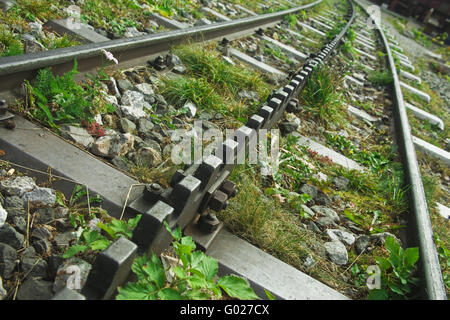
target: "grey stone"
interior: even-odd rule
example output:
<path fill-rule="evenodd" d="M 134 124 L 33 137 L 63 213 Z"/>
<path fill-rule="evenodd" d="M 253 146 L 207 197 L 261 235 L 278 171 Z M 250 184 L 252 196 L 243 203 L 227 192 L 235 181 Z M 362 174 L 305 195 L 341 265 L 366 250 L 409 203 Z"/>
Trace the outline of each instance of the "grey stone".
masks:
<path fill-rule="evenodd" d="M 49 279 L 53 279 L 56 277 L 56 273 L 58 269 L 62 264 L 65 260 L 62 255 L 55 254 L 51 254 L 47 260 L 48 270 Z"/>
<path fill-rule="evenodd" d="M 21 36 L 24 46 L 24 52 L 27 53 L 35 53 L 40 52 L 47 51 L 47 49 L 31 35 L 29 34 L 24 34 Z"/>
<path fill-rule="evenodd" d="M 154 93 L 153 89 L 151 85 L 147 83 L 141 83 L 136 85 L 135 84 L 135 89 L 139 92 L 143 94 L 144 96 L 148 95 L 146 96 L 154 95 Z"/>
<path fill-rule="evenodd" d="M 205 18 L 200 18 L 202 19 L 197 20 L 194 25 L 195 26 L 199 26 L 208 25 L 212 23 L 209 19 Z"/>
<path fill-rule="evenodd" d="M 310 208 L 303 204 L 302 203 L 301 207 L 306 215 L 310 217 L 314 217 L 315 215 L 315 214 Z"/>
<path fill-rule="evenodd" d="M 61 129 L 61 135 L 65 138 L 69 140 L 79 144 L 86 148 L 90 147 L 94 141 L 94 139 L 88 132 L 85 128 L 73 126 L 63 126 Z"/>
<path fill-rule="evenodd" d="M 258 102 L 260 98 L 258 93 L 254 91 L 242 90 L 238 92 L 238 96 L 242 99 L 244 99 L 253 102 Z"/>
<path fill-rule="evenodd" d="M 173 68 L 173 71 L 177 73 L 182 74 L 186 72 L 186 67 L 178 56 L 173 54 L 168 54 L 166 57 L 166 64 L 171 68 Z"/>
<path fill-rule="evenodd" d="M 49 300 L 53 297 L 52 286 L 52 282 L 46 281 L 39 279 L 29 278 L 24 282 L 22 283 L 18 291 L 17 298 L 19 300 Z"/>
<path fill-rule="evenodd" d="M 56 208 L 55 209 L 55 217 L 58 218 L 69 218 L 69 216 L 70 212 L 68 208 L 64 207 L 58 207 Z"/>
<path fill-rule="evenodd" d="M 17 208 L 24 209 L 24 205 L 22 199 L 18 196 L 8 196 L 10 197 L 5 197 L 4 207 L 9 211 L 10 208 Z"/>
<path fill-rule="evenodd" d="M 121 93 L 123 94 L 128 90 L 130 90 L 133 86 L 133 84 L 127 79 L 120 79 L 116 81 L 118 87 Z"/>
<path fill-rule="evenodd" d="M 55 218 L 55 209 L 51 208 L 40 208 L 42 209 L 38 209 L 34 214 L 35 218 L 35 222 L 42 224 L 47 224 L 54 220 Z"/>
<path fill-rule="evenodd" d="M 123 105 L 130 106 L 136 109 L 142 109 L 140 110 L 146 109 L 151 110 L 152 108 L 150 104 L 145 101 L 144 96 L 141 92 L 129 90 L 128 90 L 123 93 L 121 100 L 121 104 Z"/>
<path fill-rule="evenodd" d="M 355 241 L 355 236 L 351 233 L 342 230 L 336 229 L 327 229 L 326 232 L 330 239 L 334 241 L 340 241 L 346 245 L 352 246 Z"/>
<path fill-rule="evenodd" d="M 40 23 L 34 22 L 28 22 L 28 26 L 30 27 L 31 33 L 32 35 L 36 37 L 40 37 L 42 33 L 42 25 Z"/>
<path fill-rule="evenodd" d="M 149 147 L 155 150 L 160 153 L 162 152 L 162 150 L 160 144 L 156 141 L 152 139 L 145 139 L 144 142 L 146 147 Z"/>
<path fill-rule="evenodd" d="M 17 196 L 22 197 L 24 193 L 32 190 L 37 187 L 34 181 L 31 177 L 21 176 L 14 179 L 7 179 L 0 181 L 0 191 L 10 196 Z"/>
<path fill-rule="evenodd" d="M 4 299 L 7 295 L 7 291 L 3 288 L 3 282 L 1 276 L 0 278 L 0 301 Z"/>
<path fill-rule="evenodd" d="M 15 5 L 16 5 L 17 2 L 14 0 L 1 0 L 0 3 L 0 9 L 4 12 L 8 11 L 9 9 Z"/>
<path fill-rule="evenodd" d="M 321 217 L 315 221 L 315 223 L 323 228 L 329 227 L 331 226 L 336 227 L 337 225 L 334 221 L 334 219 L 329 217 Z"/>
<path fill-rule="evenodd" d="M 138 165 L 145 166 L 153 167 L 157 166 L 162 163 L 162 158 L 161 153 L 154 149 L 150 147 L 144 147 L 140 149 L 139 149 L 136 154 L 136 162 Z"/>
<path fill-rule="evenodd" d="M 48 276 L 47 267 L 47 262 L 41 258 L 35 255 L 27 255 L 22 259 L 20 267 L 21 273 L 22 271 L 24 275 L 27 275 L 27 278 L 41 278 L 46 279 Z"/>
<path fill-rule="evenodd" d="M 81 290 L 84 286 L 86 282 L 87 278 L 92 267 L 92 265 L 85 261 L 81 259 L 73 257 L 68 259 L 61 264 L 58 269 L 56 275 L 55 280 L 53 284 L 53 289 L 55 293 L 61 290 L 65 287 L 75 290 Z M 73 282 L 68 282 L 69 278 L 73 279 Z M 76 277 L 72 276 L 76 272 Z M 79 280 L 79 282 L 76 281 Z"/>
<path fill-rule="evenodd" d="M 355 250 L 357 254 L 360 254 L 368 249 L 371 243 L 370 237 L 366 235 L 362 235 L 358 237 L 357 236 L 355 243 Z"/>
<path fill-rule="evenodd" d="M 328 255 L 332 262 L 338 265 L 346 265 L 348 262 L 348 254 L 344 244 L 343 244 L 339 241 L 332 241 L 330 242 L 326 242 L 324 245 L 326 251 Z"/>
<path fill-rule="evenodd" d="M 194 117 L 196 113 L 197 109 L 197 106 L 191 102 L 188 102 L 182 107 L 187 109 L 186 116 L 190 117 Z"/>
<path fill-rule="evenodd" d="M 312 256 L 313 255 L 309 254 L 303 259 L 303 267 L 308 268 L 312 267 L 315 263 L 316 262 Z"/>
<path fill-rule="evenodd" d="M 114 106 L 117 107 L 119 106 L 119 104 L 118 100 L 116 96 L 108 95 L 104 95 L 104 98 L 107 103 L 109 103 Z M 106 117 L 106 116 L 107 115 L 103 116 Z"/>
<path fill-rule="evenodd" d="M 3 226 L 6 221 L 8 216 L 8 212 L 3 207 L 1 203 L 0 204 L 0 229 Z"/>
<path fill-rule="evenodd" d="M 16 250 L 12 247 L 9 245 L 4 243 L 0 243 L 0 277 L 4 279 L 9 279 L 12 275 L 15 267 L 17 256 Z"/>
<path fill-rule="evenodd" d="M 141 118 L 147 117 L 147 114 L 143 109 L 137 108 L 130 106 L 121 105 L 119 108 L 122 113 L 128 118 L 131 120 L 135 121 Z"/>
<path fill-rule="evenodd" d="M 127 29 L 126 27 L 126 32 L 124 32 L 123 36 L 126 38 L 131 38 L 145 35 L 146 33 L 138 31 L 136 28 L 137 27 L 128 27 Z"/>
<path fill-rule="evenodd" d="M 153 130 L 154 126 L 154 125 L 151 121 L 151 120 L 144 118 L 140 118 L 138 121 L 138 132 L 142 134 L 145 134 Z"/>
<path fill-rule="evenodd" d="M 126 171 L 128 171 L 130 168 L 129 164 L 121 157 L 117 156 L 115 156 L 111 161 L 111 163 L 120 169 Z"/>
<path fill-rule="evenodd" d="M 120 125 L 122 129 L 122 132 L 127 133 L 131 133 L 136 129 L 136 125 L 131 121 L 126 118 L 121 118 L 120 121 Z"/>
<path fill-rule="evenodd" d="M 333 185 L 337 188 L 335 189 L 341 190 L 343 191 L 348 189 L 349 180 L 347 178 L 340 176 L 338 177 L 334 177 L 332 180 Z"/>
<path fill-rule="evenodd" d="M 27 223 L 23 217 L 19 216 L 14 216 L 10 221 L 16 230 L 22 234 L 24 234 L 25 236 L 27 229 Z"/>
<path fill-rule="evenodd" d="M 318 233 L 322 232 L 321 231 L 313 221 L 310 221 L 308 225 L 308 229 L 314 232 Z"/>
<path fill-rule="evenodd" d="M 0 228 L 0 242 L 6 243 L 8 244 L 15 249 L 19 249 L 21 248 L 24 241 L 24 239 L 23 235 L 16 231 L 12 226 L 8 224 L 4 224 L 4 226 Z"/>
<path fill-rule="evenodd" d="M 329 196 L 326 194 L 320 191 L 319 191 L 317 195 L 314 199 L 316 203 L 316 204 L 324 206 L 328 206 L 331 204 L 331 200 Z"/>
<path fill-rule="evenodd" d="M 71 301 L 78 300 L 86 300 L 86 297 L 78 292 L 74 290 L 64 287 L 63 289 L 59 291 L 53 296 L 52 300 L 73 300 Z"/>
<path fill-rule="evenodd" d="M 52 238 L 52 234 L 51 233 L 47 228 L 43 227 L 37 227 L 35 228 L 34 228 L 31 234 L 31 238 L 34 239 L 48 239 Z"/>
<path fill-rule="evenodd" d="M 22 198 L 25 204 L 29 203 L 33 206 L 52 206 L 55 204 L 56 200 L 56 195 L 55 190 L 49 188 L 37 187 L 35 189 L 30 192 L 25 193 Z"/>
<path fill-rule="evenodd" d="M 119 134 L 112 136 L 104 136 L 97 139 L 91 148 L 91 152 L 99 156 L 107 158 L 113 158 L 116 156 L 122 156 L 129 152 L 129 151 L 133 149 L 134 141 L 134 136 L 129 133 Z"/>
<path fill-rule="evenodd" d="M 314 206 L 310 208 L 315 212 L 315 213 L 320 215 L 321 216 L 331 218 L 335 223 L 339 223 L 340 220 L 338 214 L 333 210 L 329 208 L 322 206 Z"/>
<path fill-rule="evenodd" d="M 48 254 L 51 252 L 52 248 L 50 241 L 46 239 L 42 239 L 40 240 L 36 240 L 32 242 L 33 246 L 38 254 L 45 255 L 43 254 Z"/>
<path fill-rule="evenodd" d="M 299 189 L 299 193 L 305 193 L 311 196 L 313 199 L 316 198 L 318 191 L 317 187 L 311 185 L 305 184 L 303 184 Z"/>
<path fill-rule="evenodd" d="M 77 238 L 76 234 L 73 232 L 69 231 L 69 232 L 60 233 L 56 235 L 55 234 L 54 240 L 58 249 L 63 251 L 65 252 L 71 244 L 71 242 L 75 241 Z"/>
<path fill-rule="evenodd" d="M 401 246 L 401 241 L 394 235 L 388 232 L 382 232 L 384 233 L 372 234 L 370 237 L 371 242 L 373 242 L 379 244 L 384 244 L 387 237 L 389 236 L 393 237 Z"/>

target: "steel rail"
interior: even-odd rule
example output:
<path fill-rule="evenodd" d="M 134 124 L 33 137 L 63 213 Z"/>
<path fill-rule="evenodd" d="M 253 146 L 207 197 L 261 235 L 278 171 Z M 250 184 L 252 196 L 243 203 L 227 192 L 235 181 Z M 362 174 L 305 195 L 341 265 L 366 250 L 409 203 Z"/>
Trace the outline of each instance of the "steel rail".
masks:
<path fill-rule="evenodd" d="M 60 73 L 66 72 L 72 68 L 74 59 L 78 61 L 78 70 L 82 73 L 103 65 L 102 49 L 113 53 L 119 59 L 119 64 L 114 67 L 121 68 L 134 65 L 147 61 L 151 57 L 168 51 L 172 46 L 193 41 L 207 41 L 227 37 L 231 39 L 235 37 L 250 33 L 262 27 L 277 23 L 286 15 L 295 13 L 301 10 L 307 9 L 319 4 L 323 0 L 318 0 L 309 4 L 273 13 L 266 14 L 190 28 L 159 33 L 131 38 L 120 39 L 65 48 L 60 48 L 43 52 L 0 58 L 0 94 L 4 95 L 7 100 L 11 99 L 9 92 L 20 87 L 24 79 L 32 79 L 36 74 L 37 70 L 47 67 L 52 67 L 54 73 Z"/>
<path fill-rule="evenodd" d="M 400 139 L 399 143 L 402 153 L 408 181 L 411 187 L 409 192 L 410 206 L 413 212 L 414 216 L 415 227 L 417 232 L 421 265 L 426 287 L 426 294 L 429 300 L 447 300 L 446 292 L 442 276 L 442 273 L 434 240 L 432 227 L 420 172 L 416 154 L 412 139 L 409 123 L 403 97 L 397 72 L 389 44 L 385 35 L 381 28 L 380 24 L 372 19 L 377 28 L 386 50 L 390 68 L 393 76 L 393 84 L 396 103 L 397 127 L 398 125 L 397 133 Z M 366 9 L 358 0 L 354 0 L 366 13 L 370 16 Z"/>

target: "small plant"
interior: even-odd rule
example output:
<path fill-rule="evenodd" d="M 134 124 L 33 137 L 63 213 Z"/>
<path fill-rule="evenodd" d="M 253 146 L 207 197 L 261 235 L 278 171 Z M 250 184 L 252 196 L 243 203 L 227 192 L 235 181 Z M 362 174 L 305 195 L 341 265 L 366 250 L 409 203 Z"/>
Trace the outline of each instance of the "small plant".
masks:
<path fill-rule="evenodd" d="M 112 218 L 109 223 L 104 223 L 102 222 L 94 216 L 89 223 L 86 223 L 84 216 L 77 213 L 71 214 L 70 219 L 74 228 L 80 228 L 81 234 L 79 238 L 78 243 L 68 248 L 62 257 L 69 258 L 77 254 L 86 252 L 87 250 L 96 251 L 103 251 L 115 240 L 120 236 L 124 236 L 129 239 L 132 237 L 132 232 L 138 223 L 142 215 L 138 215 L 134 218 L 128 220 L 127 222 Z"/>
<path fill-rule="evenodd" d="M 338 87 L 343 78 L 340 77 L 325 66 L 315 69 L 309 78 L 299 99 L 304 106 L 306 110 L 310 112 L 319 119 L 322 123 L 327 124 L 338 122 L 341 118 L 340 113 L 341 103 L 343 98 L 342 93 L 338 92 Z"/>
<path fill-rule="evenodd" d="M 375 71 L 369 75 L 368 80 L 372 82 L 373 84 L 381 86 L 385 86 L 390 85 L 393 81 L 393 77 L 390 71 L 381 71 L 383 72 Z"/>
<path fill-rule="evenodd" d="M 359 269 L 358 264 L 355 263 L 350 269 L 350 271 L 352 275 L 354 283 L 357 287 L 359 287 L 363 286 L 366 282 L 366 274 Z"/>
<path fill-rule="evenodd" d="M 294 14 L 289 14 L 284 17 L 284 20 L 289 23 L 290 28 L 294 28 L 297 23 L 298 17 L 298 16 Z"/>
<path fill-rule="evenodd" d="M 414 288 L 418 286 L 419 279 L 413 276 L 416 271 L 416 263 L 419 258 L 419 249 L 416 247 L 403 250 L 397 241 L 392 237 L 387 237 L 385 241 L 385 247 L 389 252 L 389 258 L 375 257 L 378 266 L 381 272 L 381 288 L 370 290 L 368 298 L 370 300 L 403 299 L 410 298 Z"/>
<path fill-rule="evenodd" d="M 115 240 L 120 236 L 124 236 L 130 239 L 132 236 L 132 232 L 142 216 L 138 215 L 134 218 L 128 220 L 128 222 L 108 217 L 105 211 L 100 208 L 90 208 L 89 212 L 85 213 L 84 207 L 89 203 L 85 197 L 88 195 L 85 187 L 80 185 L 76 185 L 68 202 L 71 209 L 71 213 L 69 217 L 70 222 L 79 234 L 78 240 L 77 244 L 69 247 L 62 257 L 69 258 L 77 254 L 86 252 L 87 250 L 94 251 L 101 251 L 106 249 L 110 245 L 111 240 Z M 98 203 L 102 201 L 101 196 L 97 195 L 88 199 L 90 204 Z M 58 203 L 63 204 L 62 198 Z M 102 222 L 104 220 L 109 222 Z"/>
<path fill-rule="evenodd" d="M 118 289 L 117 300 L 195 300 L 218 299 L 222 298 L 222 290 L 229 296 L 234 298 L 250 300 L 257 300 L 259 298 L 244 279 L 233 275 L 224 276 L 217 279 L 218 263 L 215 259 L 206 255 L 201 250 L 195 250 L 197 247 L 190 236 L 183 236 L 179 227 L 173 232 L 166 222 L 164 222 L 166 228 L 174 239 L 173 243 L 173 247 L 178 258 L 178 265 L 169 267 L 169 270 L 165 270 L 162 262 L 154 253 L 150 257 L 146 255 L 137 258 L 132 265 L 132 270 L 138 277 L 138 282 L 129 282 L 125 286 Z M 167 274 L 174 273 L 170 280 Z"/>

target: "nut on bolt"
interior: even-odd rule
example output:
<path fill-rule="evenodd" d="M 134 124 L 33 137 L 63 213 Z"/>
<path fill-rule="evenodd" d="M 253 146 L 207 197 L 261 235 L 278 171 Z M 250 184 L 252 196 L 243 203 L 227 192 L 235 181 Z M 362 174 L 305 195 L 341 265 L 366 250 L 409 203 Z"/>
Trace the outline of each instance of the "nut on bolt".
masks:
<path fill-rule="evenodd" d="M 237 190 L 236 185 L 232 182 L 228 180 L 225 180 L 220 187 L 220 191 L 224 192 L 228 197 L 232 197 L 236 196 L 237 192 Z"/>
<path fill-rule="evenodd" d="M 144 188 L 144 198 L 148 201 L 154 203 L 155 203 L 159 200 L 160 200 L 161 195 L 164 190 L 161 185 L 160 185 L 156 183 L 150 183 L 152 184 L 147 184 Z"/>
<path fill-rule="evenodd" d="M 221 210 L 226 208 L 228 205 L 228 195 L 223 192 L 219 190 L 216 190 L 212 196 L 208 203 L 209 208 L 217 212 Z"/>
<path fill-rule="evenodd" d="M 219 226 L 220 225 L 220 221 L 219 221 L 214 213 L 208 213 L 207 215 L 203 216 L 201 216 L 198 222 L 198 226 L 200 230 L 204 233 L 211 233 L 215 231 Z"/>

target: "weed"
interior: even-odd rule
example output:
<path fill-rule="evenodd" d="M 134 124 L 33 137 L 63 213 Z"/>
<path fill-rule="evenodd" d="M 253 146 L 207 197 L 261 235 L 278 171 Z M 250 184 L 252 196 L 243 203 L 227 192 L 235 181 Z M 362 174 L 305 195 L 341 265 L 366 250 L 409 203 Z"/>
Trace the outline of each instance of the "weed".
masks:
<path fill-rule="evenodd" d="M 294 14 L 289 14 L 284 17 L 284 21 L 288 22 L 290 27 L 290 28 L 294 28 L 297 23 L 298 19 L 298 16 Z"/>
<path fill-rule="evenodd" d="M 166 228 L 172 236 L 174 240 L 172 245 L 178 258 L 178 262 L 176 266 L 171 266 L 169 270 L 164 269 L 162 261 L 153 253 L 150 257 L 146 255 L 137 258 L 133 263 L 132 270 L 137 276 L 138 282 L 129 282 L 123 287 L 118 288 L 117 300 L 193 300 L 220 299 L 222 296 L 222 290 L 228 294 L 228 296 L 240 299 L 253 300 L 259 300 L 259 298 L 244 279 L 234 275 L 224 276 L 215 281 L 218 270 L 218 262 L 201 251 L 196 249 L 196 245 L 190 236 L 183 236 L 179 227 L 173 232 L 165 221 L 164 223 Z M 174 272 L 170 280 L 166 275 L 166 271 Z"/>
<path fill-rule="evenodd" d="M 380 86 L 385 86 L 390 85 L 393 81 L 393 77 L 390 71 L 385 71 L 379 72 L 381 71 L 375 71 L 368 76 L 368 80 L 372 82 L 374 84 Z"/>
<path fill-rule="evenodd" d="M 413 293 L 413 289 L 419 285 L 419 278 L 414 277 L 416 270 L 416 263 L 419 258 L 419 250 L 417 247 L 404 250 L 401 247 L 393 237 L 387 237 L 385 241 L 385 247 L 389 252 L 389 258 L 376 257 L 377 264 L 381 272 L 381 289 L 372 289 L 369 294 L 368 299 L 373 300 L 400 299 L 412 298 L 409 296 Z"/>
<path fill-rule="evenodd" d="M 28 107 L 30 115 L 52 128 L 58 128 L 58 123 L 84 122 L 91 123 L 95 114 L 109 112 L 114 111 L 114 107 L 108 103 L 101 103 L 99 91 L 101 87 L 100 79 L 105 77 L 104 71 L 100 71 L 97 77 L 91 76 L 93 84 L 82 87 L 74 81 L 74 76 L 78 73 L 76 59 L 72 70 L 61 76 L 55 76 L 49 68 L 39 70 L 38 74 L 33 85 L 26 81 Z"/>
<path fill-rule="evenodd" d="M 337 89 L 343 78 L 332 72 L 327 66 L 323 66 L 314 70 L 314 71 L 308 80 L 299 99 L 300 103 L 304 104 L 304 108 L 314 116 L 318 118 L 322 124 L 328 124 L 341 121 L 341 112 L 343 96 Z"/>

